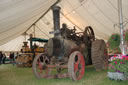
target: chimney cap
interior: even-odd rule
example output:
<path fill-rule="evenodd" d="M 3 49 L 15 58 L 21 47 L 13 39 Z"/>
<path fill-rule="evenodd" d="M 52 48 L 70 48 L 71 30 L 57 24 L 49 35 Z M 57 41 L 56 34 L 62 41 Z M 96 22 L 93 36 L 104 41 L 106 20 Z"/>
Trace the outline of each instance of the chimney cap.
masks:
<path fill-rule="evenodd" d="M 62 8 L 58 6 L 54 6 L 53 5 L 52 10 L 60 10 Z"/>

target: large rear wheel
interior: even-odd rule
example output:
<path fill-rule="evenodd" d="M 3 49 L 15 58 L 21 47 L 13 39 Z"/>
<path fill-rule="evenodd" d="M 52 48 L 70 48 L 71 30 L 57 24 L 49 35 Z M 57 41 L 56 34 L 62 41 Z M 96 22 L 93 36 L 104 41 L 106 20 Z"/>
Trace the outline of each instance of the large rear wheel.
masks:
<path fill-rule="evenodd" d="M 92 58 L 92 62 L 95 67 L 97 71 L 105 69 L 107 69 L 108 63 L 108 55 L 106 45 L 104 40 L 96 40 L 92 43 L 92 47 L 91 50 L 92 48 L 91 52 Z"/>

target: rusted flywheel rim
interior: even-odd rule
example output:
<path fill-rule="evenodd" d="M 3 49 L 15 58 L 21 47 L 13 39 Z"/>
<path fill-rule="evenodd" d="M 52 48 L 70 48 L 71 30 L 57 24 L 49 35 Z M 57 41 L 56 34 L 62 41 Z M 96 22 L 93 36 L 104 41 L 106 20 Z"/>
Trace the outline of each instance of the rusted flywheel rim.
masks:
<path fill-rule="evenodd" d="M 83 55 L 78 51 L 74 51 L 76 52 L 73 52 L 70 56 L 68 64 L 68 69 L 69 75 L 72 80 L 79 80 L 83 78 L 85 70 L 85 63 Z"/>
<path fill-rule="evenodd" d="M 91 26 L 87 26 L 84 31 L 83 40 L 86 46 L 90 45 L 91 41 L 94 41 L 95 39 L 95 35 L 93 30 Z"/>
<path fill-rule="evenodd" d="M 33 67 L 32 65 L 33 71 L 35 75 L 38 79 L 43 78 L 48 78 L 49 76 L 50 70 L 47 66 L 49 63 L 50 62 L 48 58 L 45 54 L 38 54 L 40 55 L 36 56 L 33 62 Z"/>

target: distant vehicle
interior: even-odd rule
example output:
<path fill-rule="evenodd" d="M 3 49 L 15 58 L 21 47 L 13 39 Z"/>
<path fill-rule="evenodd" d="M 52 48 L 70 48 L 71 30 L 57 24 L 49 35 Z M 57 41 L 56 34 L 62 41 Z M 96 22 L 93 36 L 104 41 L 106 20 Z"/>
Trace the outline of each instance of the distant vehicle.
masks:
<path fill-rule="evenodd" d="M 23 42 L 24 45 L 22 46 L 21 53 L 17 56 L 16 61 L 16 65 L 19 67 L 31 67 L 32 65 L 33 60 L 36 55 L 40 53 L 44 52 L 44 47 L 39 47 L 39 46 L 35 44 L 33 46 L 33 42 L 37 41 L 38 42 L 43 42 L 44 43 L 49 41 L 46 39 L 37 38 L 33 38 L 31 35 L 29 41 L 30 39 L 30 47 L 26 44 L 29 42 Z"/>

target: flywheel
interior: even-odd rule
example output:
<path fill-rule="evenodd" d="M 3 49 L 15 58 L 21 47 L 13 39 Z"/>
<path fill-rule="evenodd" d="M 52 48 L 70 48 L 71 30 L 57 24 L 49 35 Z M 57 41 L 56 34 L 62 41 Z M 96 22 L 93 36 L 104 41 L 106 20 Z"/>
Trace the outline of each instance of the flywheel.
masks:
<path fill-rule="evenodd" d="M 91 26 L 87 26 L 84 31 L 83 40 L 86 46 L 89 46 L 87 47 L 91 46 L 91 44 L 95 39 L 95 35 L 92 27 Z"/>
<path fill-rule="evenodd" d="M 95 41 L 95 35 L 92 27 L 91 26 L 87 26 L 84 31 L 83 37 L 83 41 L 85 45 L 86 50 L 87 48 L 86 53 L 86 57 L 84 54 L 85 57 L 86 65 L 91 65 L 92 63 L 91 54 L 91 50 L 92 42 Z"/>

